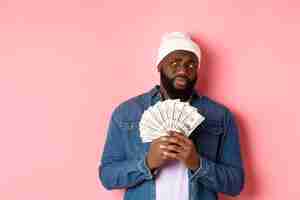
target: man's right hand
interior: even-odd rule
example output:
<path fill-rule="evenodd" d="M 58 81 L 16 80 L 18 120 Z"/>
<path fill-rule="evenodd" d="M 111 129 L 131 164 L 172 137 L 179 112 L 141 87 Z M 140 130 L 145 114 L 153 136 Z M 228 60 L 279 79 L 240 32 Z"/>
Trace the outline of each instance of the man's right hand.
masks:
<path fill-rule="evenodd" d="M 169 156 L 168 156 L 170 152 L 166 148 L 169 144 L 169 142 L 167 142 L 169 136 L 163 136 L 159 138 L 154 140 L 151 142 L 149 151 L 147 155 L 146 161 L 148 166 L 151 171 L 156 169 L 160 167 L 164 164 L 169 160 L 174 160 L 174 158 L 172 158 Z"/>

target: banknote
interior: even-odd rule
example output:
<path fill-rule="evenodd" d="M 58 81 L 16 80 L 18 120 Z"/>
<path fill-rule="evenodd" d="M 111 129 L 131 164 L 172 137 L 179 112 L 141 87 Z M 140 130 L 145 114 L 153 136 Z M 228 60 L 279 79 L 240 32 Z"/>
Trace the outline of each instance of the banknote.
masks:
<path fill-rule="evenodd" d="M 170 99 L 163 101 L 159 101 L 154 105 L 149 107 L 144 112 L 139 123 L 140 136 L 141 136 L 143 142 L 150 142 L 160 137 L 168 135 L 168 131 L 176 131 L 182 133 L 188 137 L 205 119 L 205 117 L 199 113 L 197 108 L 194 107 L 187 102 L 183 102 L 178 99 Z"/>

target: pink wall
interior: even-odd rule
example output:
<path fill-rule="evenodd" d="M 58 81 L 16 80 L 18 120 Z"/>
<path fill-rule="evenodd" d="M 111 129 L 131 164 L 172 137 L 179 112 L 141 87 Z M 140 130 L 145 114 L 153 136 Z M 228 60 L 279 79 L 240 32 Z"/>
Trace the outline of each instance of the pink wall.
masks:
<path fill-rule="evenodd" d="M 230 107 L 237 116 L 240 124 L 242 149 L 247 173 L 246 188 L 238 199 L 247 200 L 266 200 L 297 199 L 299 195 L 300 165 L 299 153 L 300 127 L 299 84 L 300 4 L 297 0 L 283 1 L 260 0 L 244 1 L 214 1 L 210 0 L 198 1 L 181 1 L 167 0 L 163 1 L 71 0 L 54 0 L 50 1 L 30 0 L 0 0 L 0 7 L 0 159 L 0 199 L 10 200 L 25 199 L 37 200 L 70 199 L 74 200 L 91 199 L 120 199 L 122 191 L 108 192 L 97 181 L 97 168 L 106 135 L 107 122 L 112 110 L 121 101 L 151 88 L 159 80 L 154 65 L 156 52 L 161 35 L 167 31 L 189 31 L 194 33 L 204 52 L 204 58 L 200 72 L 199 86 L 206 94 Z"/>

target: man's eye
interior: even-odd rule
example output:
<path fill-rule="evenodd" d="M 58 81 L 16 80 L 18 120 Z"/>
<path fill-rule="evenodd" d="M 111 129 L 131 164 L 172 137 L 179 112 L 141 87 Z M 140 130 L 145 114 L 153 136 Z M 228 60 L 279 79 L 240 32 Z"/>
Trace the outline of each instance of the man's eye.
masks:
<path fill-rule="evenodd" d="M 171 65 L 173 66 L 177 66 L 178 63 L 176 62 L 172 62 Z"/>
<path fill-rule="evenodd" d="M 189 68 L 190 68 L 194 69 L 195 67 L 195 65 L 193 64 L 189 64 Z"/>

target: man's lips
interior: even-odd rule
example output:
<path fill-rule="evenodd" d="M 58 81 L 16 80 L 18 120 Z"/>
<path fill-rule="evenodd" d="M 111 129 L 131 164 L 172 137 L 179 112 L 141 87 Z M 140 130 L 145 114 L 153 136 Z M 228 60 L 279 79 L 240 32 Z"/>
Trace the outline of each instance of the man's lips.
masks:
<path fill-rule="evenodd" d="M 182 88 L 186 87 L 187 83 L 187 78 L 181 77 L 176 77 L 174 83 L 175 81 L 175 86 L 180 87 L 178 88 Z"/>

